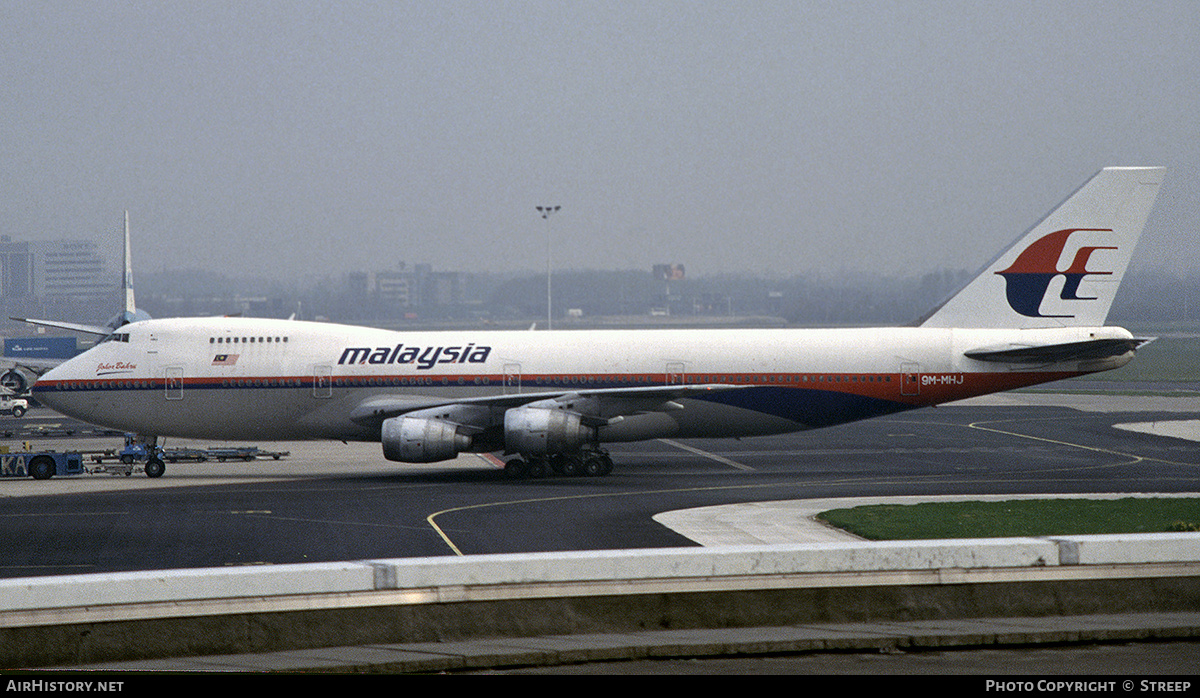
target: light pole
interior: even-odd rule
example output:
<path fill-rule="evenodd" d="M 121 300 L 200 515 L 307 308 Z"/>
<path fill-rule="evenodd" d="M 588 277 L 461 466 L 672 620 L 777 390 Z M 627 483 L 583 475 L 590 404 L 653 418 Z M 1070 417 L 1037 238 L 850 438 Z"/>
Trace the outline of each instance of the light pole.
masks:
<path fill-rule="evenodd" d="M 547 330 L 552 329 L 552 304 L 551 257 L 551 232 L 549 222 L 550 215 L 560 210 L 561 206 L 537 206 L 536 208 L 543 219 L 547 221 L 546 234 L 547 238 L 546 247 L 547 251 L 546 254 L 547 260 L 546 264 L 547 274 Z"/>

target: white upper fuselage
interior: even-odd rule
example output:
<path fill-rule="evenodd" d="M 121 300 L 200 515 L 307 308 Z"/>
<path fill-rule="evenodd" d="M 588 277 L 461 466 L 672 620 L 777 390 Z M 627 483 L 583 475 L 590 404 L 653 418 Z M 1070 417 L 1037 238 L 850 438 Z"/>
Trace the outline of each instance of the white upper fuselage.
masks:
<path fill-rule="evenodd" d="M 742 436 L 785 432 L 843 422 L 1117 367 L 1130 359 L 1132 352 L 1100 361 L 1059 363 L 1033 367 L 968 359 L 963 352 L 984 347 L 1065 343 L 1131 336 L 1121 328 L 1067 328 L 1012 330 L 920 328 L 693 330 L 486 331 L 408 332 L 321 323 L 245 318 L 152 319 L 127 325 L 109 340 L 45 374 L 35 387 L 35 397 L 60 412 L 108 427 L 141 434 L 218 439 L 380 439 L 378 424 L 354 418 L 374 399 L 418 409 L 489 396 L 513 395 L 546 396 L 675 385 L 742 386 L 698 399 L 683 399 L 640 411 L 600 433 L 608 441 L 669 436 Z"/>

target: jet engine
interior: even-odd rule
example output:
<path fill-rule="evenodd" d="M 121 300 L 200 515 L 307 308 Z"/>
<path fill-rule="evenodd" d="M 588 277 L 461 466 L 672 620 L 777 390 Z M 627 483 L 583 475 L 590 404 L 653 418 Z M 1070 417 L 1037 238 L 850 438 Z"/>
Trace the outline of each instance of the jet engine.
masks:
<path fill-rule="evenodd" d="M 9 369 L 0 375 L 0 386 L 10 391 L 15 394 L 20 394 L 24 392 L 28 386 L 28 381 L 23 373 L 16 369 Z"/>
<path fill-rule="evenodd" d="M 459 425 L 441 419 L 407 415 L 383 420 L 381 435 L 384 456 L 389 460 L 414 463 L 427 463 L 453 459 L 461 452 L 469 449 L 472 443 L 471 436 L 461 431 Z"/>
<path fill-rule="evenodd" d="M 532 404 L 506 411 L 504 417 L 505 444 L 507 451 L 530 456 L 539 456 L 572 453 L 595 440 L 595 430 L 583 424 L 580 413 L 542 407 Z"/>

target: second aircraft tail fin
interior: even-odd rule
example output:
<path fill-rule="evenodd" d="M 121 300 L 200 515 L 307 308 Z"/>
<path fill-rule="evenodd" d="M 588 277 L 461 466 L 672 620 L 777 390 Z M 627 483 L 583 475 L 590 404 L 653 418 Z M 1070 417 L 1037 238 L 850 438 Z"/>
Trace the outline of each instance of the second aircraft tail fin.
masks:
<path fill-rule="evenodd" d="M 131 320 L 137 313 L 133 287 L 130 233 L 129 222 L 129 213 L 126 209 L 124 224 L 124 259 L 123 276 L 124 312 Z"/>

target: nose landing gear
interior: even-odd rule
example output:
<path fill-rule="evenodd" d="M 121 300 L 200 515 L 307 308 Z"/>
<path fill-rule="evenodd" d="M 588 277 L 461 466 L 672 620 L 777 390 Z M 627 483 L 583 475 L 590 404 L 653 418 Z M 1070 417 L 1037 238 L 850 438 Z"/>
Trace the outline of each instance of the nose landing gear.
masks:
<path fill-rule="evenodd" d="M 145 466 L 145 473 L 148 478 L 156 478 L 162 476 L 165 471 L 165 465 L 163 461 L 155 456 L 149 459 Z"/>
<path fill-rule="evenodd" d="M 144 470 L 147 477 L 154 478 L 161 477 L 165 471 L 165 464 L 162 457 L 162 450 L 159 446 L 157 436 L 138 435 L 126 435 L 126 444 L 121 455 L 121 462 L 129 465 L 145 456 L 146 462 Z"/>

